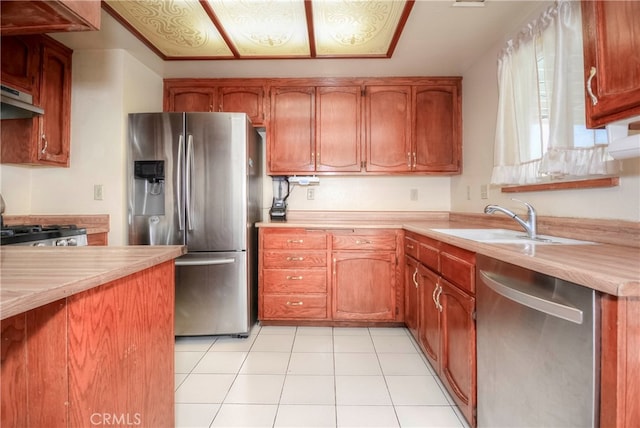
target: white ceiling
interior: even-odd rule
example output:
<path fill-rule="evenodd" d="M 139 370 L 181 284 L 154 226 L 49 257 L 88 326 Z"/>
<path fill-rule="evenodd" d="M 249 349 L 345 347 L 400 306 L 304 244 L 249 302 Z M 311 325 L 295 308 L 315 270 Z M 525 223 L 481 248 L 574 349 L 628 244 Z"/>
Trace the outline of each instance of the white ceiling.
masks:
<path fill-rule="evenodd" d="M 485 7 L 452 7 L 453 0 L 417 0 L 414 6 L 392 57 L 388 59 L 307 59 L 279 60 L 163 61 L 103 10 L 101 30 L 97 32 L 59 33 L 52 36 L 74 50 L 87 49 L 125 49 L 163 77 L 324 77 L 359 76 L 363 77 L 420 75 L 429 76 L 462 75 L 476 59 L 498 43 L 504 42 L 507 35 L 513 35 L 531 15 L 549 5 L 550 1 L 500 0 L 485 0 Z"/>

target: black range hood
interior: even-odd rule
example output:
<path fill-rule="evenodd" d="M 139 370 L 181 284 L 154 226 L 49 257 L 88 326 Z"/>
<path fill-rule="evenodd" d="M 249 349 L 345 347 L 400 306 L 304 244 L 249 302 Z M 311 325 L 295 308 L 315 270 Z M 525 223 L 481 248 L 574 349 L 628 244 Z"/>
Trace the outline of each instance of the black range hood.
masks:
<path fill-rule="evenodd" d="M 41 108 L 33 105 L 33 99 L 32 95 L 28 94 L 1 84 L 0 89 L 0 98 L 1 104 L 0 115 L 0 119 L 14 119 L 31 118 L 35 116 L 44 114 L 44 110 Z"/>

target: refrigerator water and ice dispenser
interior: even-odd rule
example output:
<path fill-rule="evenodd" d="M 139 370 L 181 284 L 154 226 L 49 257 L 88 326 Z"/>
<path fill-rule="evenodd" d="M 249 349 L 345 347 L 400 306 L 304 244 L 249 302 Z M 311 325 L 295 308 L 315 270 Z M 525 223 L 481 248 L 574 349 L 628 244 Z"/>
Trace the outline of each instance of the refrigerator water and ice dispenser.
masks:
<path fill-rule="evenodd" d="M 165 178 L 164 160 L 142 160 L 140 161 L 134 161 L 134 215 L 155 216 L 164 215 L 165 199 L 165 188 L 164 184 Z"/>

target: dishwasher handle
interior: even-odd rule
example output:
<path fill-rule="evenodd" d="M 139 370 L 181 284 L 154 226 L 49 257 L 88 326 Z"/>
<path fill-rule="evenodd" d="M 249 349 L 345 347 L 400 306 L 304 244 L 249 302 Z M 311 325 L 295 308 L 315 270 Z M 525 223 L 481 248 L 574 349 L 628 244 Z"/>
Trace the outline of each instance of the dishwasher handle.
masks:
<path fill-rule="evenodd" d="M 505 276 L 498 280 L 497 276 L 480 269 L 480 275 L 482 282 L 495 292 L 515 302 L 555 317 L 560 318 L 578 324 L 583 324 L 583 311 L 574 307 L 560 303 L 527 293 L 515 284 L 506 283 Z"/>

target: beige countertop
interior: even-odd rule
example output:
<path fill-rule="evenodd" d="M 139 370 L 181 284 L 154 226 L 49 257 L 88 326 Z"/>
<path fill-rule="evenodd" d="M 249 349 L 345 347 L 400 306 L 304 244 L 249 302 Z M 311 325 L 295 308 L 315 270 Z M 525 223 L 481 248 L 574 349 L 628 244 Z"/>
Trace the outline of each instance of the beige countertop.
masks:
<path fill-rule="evenodd" d="M 0 320 L 129 275 L 180 256 L 187 251 L 184 246 L 137 246 L 115 247 L 94 246 L 74 247 L 50 247 L 4 246 L 0 248 Z"/>
<path fill-rule="evenodd" d="M 260 222 L 257 227 L 321 228 L 325 229 L 338 228 L 401 228 L 481 254 L 582 285 L 609 294 L 619 296 L 640 296 L 640 248 L 606 244 L 581 245 L 497 244 L 482 243 L 437 232 L 431 229 L 460 228 L 478 228 L 478 224 L 466 224 L 462 222 L 451 222 L 447 220 L 416 221 L 399 219 L 400 220 L 366 221 L 347 220 L 343 221 L 309 221 L 299 220 L 283 222 Z"/>

